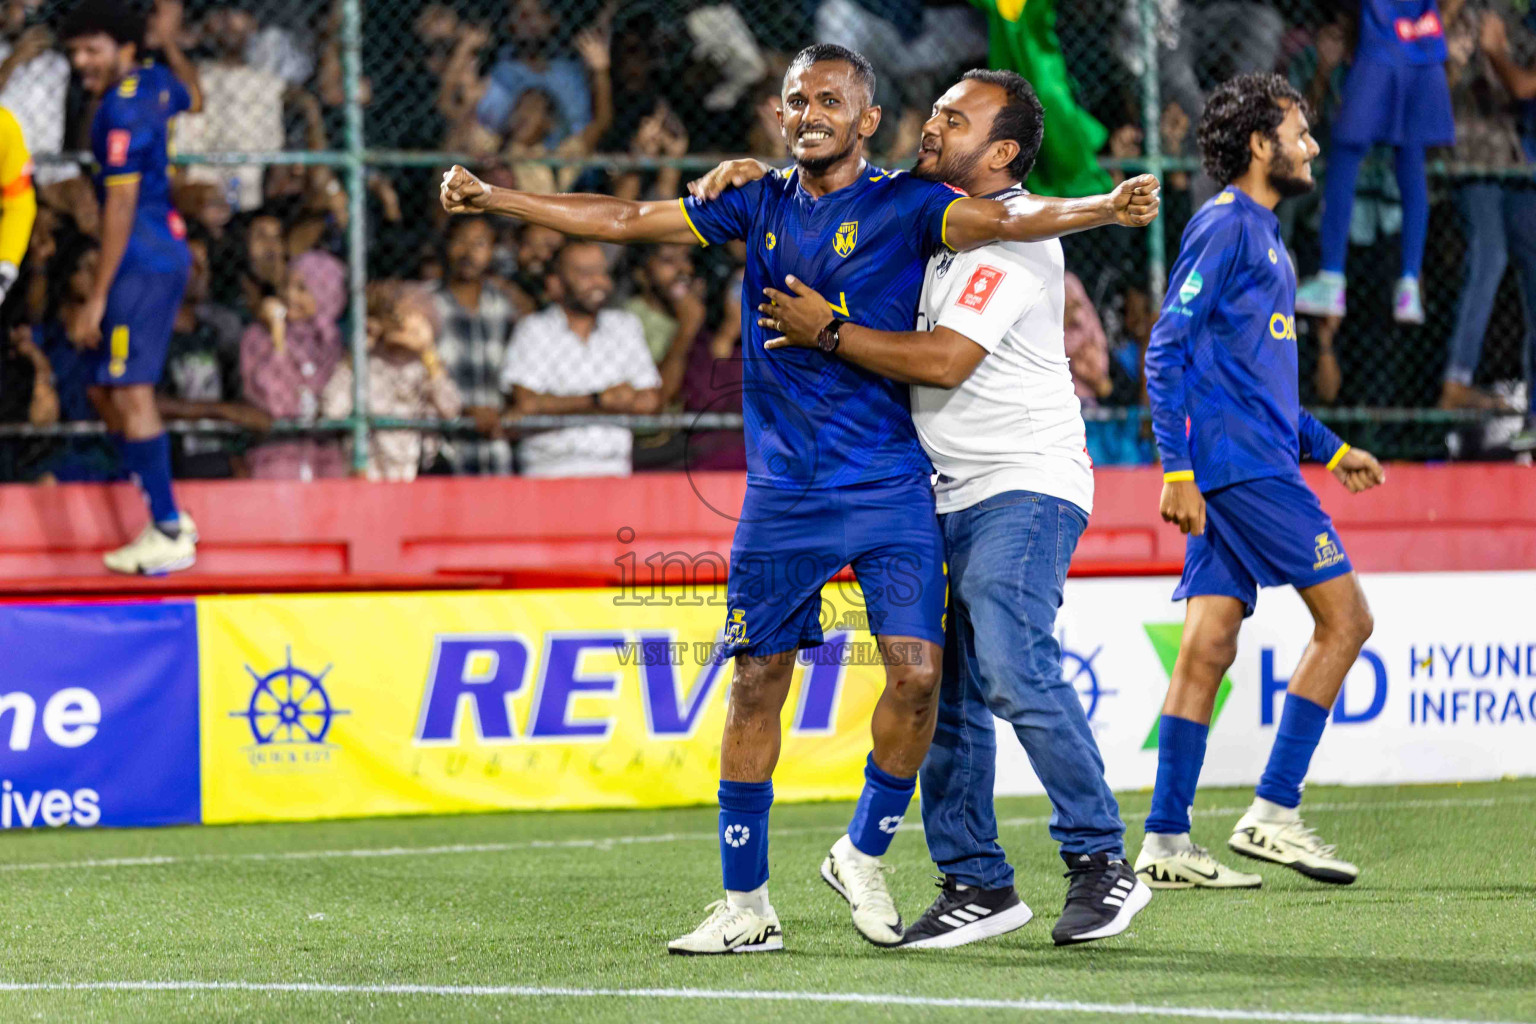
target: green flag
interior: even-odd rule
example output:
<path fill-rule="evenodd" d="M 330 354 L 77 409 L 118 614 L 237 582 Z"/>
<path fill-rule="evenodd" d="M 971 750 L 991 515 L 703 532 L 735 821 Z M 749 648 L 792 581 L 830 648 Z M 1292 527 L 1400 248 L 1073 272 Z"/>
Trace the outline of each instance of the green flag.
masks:
<path fill-rule="evenodd" d="M 1112 184 L 1107 174 L 1098 166 L 1095 155 L 1108 139 L 1103 125 L 1077 105 L 1056 31 L 1053 0 L 970 0 L 973 5 L 987 12 L 989 24 L 989 66 L 1016 71 L 1031 82 L 1045 111 L 1045 137 L 1027 186 L 1031 191 L 1056 196 L 1084 196 L 1108 191 Z"/>

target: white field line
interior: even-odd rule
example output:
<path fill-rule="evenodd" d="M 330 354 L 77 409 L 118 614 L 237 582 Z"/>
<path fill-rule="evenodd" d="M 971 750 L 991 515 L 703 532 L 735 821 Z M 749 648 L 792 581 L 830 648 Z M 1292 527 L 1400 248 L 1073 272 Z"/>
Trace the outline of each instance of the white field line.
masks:
<path fill-rule="evenodd" d="M 186 864 L 232 862 L 279 862 L 352 858 L 356 859 L 582 849 L 603 851 L 630 846 L 682 842 L 716 842 L 718 833 L 700 831 L 588 838 L 423 846 L 164 855 L 0 864 L 0 874 L 12 872 L 171 866 Z M 1500 798 L 1456 798 L 1391 801 L 1347 801 L 1304 805 L 1307 814 L 1378 810 L 1412 810 L 1442 808 L 1483 808 L 1536 801 L 1532 795 Z M 1045 825 L 1050 821 L 1049 815 L 1000 819 L 998 825 L 1005 828 Z M 773 836 L 831 835 L 826 828 L 774 828 Z M 1196 817 L 1241 815 L 1248 807 L 1196 808 Z M 920 822 L 900 825 L 899 831 L 922 832 Z M 1123 819 L 1133 821 L 1146 817 L 1145 813 L 1122 814 Z"/>
<path fill-rule="evenodd" d="M 1492 1022 L 1410 1015 L 1266 1010 L 1128 1003 L 1101 1003 L 1040 999 L 947 998 L 897 994 L 730 990 L 683 988 L 581 988 L 526 986 L 381 984 L 371 985 L 197 981 L 107 981 L 101 982 L 0 983 L 0 992 L 237 992 L 369 996 L 416 995 L 473 998 L 631 999 L 813 1003 L 942 1009 L 992 1009 L 1133 1017 L 1161 1017 L 1310 1024 L 1499 1024 Z"/>

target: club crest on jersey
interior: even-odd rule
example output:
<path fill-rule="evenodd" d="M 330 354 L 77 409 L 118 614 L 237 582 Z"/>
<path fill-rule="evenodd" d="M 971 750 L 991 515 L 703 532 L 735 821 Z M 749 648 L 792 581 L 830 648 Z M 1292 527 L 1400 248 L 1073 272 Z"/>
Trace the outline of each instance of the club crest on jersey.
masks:
<path fill-rule="evenodd" d="M 853 251 L 856 246 L 859 226 L 857 221 L 843 222 L 837 230 L 834 242 L 834 249 L 839 256 L 846 257 Z"/>
<path fill-rule="evenodd" d="M 770 231 L 765 234 L 765 248 L 770 251 L 774 249 L 776 245 L 776 237 L 773 232 Z"/>
<path fill-rule="evenodd" d="M 957 300 L 956 305 L 979 313 L 983 312 L 1006 275 L 1004 271 L 988 265 L 980 265 L 973 273 Z"/>

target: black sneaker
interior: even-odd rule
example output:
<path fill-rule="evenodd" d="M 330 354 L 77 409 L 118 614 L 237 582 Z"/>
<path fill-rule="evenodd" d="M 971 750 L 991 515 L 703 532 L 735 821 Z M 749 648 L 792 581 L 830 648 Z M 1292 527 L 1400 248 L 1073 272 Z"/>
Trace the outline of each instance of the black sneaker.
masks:
<path fill-rule="evenodd" d="M 1138 879 L 1123 859 L 1111 859 L 1108 853 L 1084 854 L 1062 853 L 1068 867 L 1069 890 L 1062 915 L 1052 932 L 1054 943 L 1064 945 L 1085 942 L 1119 934 L 1127 928 L 1135 914 L 1145 907 L 1152 897 L 1152 891 Z"/>
<path fill-rule="evenodd" d="M 963 887 L 952 878 L 945 876 L 939 883 L 941 893 L 919 920 L 907 928 L 899 949 L 934 949 L 955 947 L 1016 930 L 1031 920 L 1032 912 L 1022 901 L 1013 887 L 986 890 L 972 887 Z"/>

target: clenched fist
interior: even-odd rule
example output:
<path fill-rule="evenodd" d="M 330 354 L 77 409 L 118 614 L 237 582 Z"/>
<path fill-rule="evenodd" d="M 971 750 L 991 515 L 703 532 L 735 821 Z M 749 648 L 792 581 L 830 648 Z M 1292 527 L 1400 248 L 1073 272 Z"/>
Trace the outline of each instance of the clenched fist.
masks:
<path fill-rule="evenodd" d="M 1116 187 L 1111 194 L 1116 222 L 1122 226 L 1141 227 L 1149 225 L 1158 215 L 1160 204 L 1160 184 L 1155 176 L 1144 174 L 1126 180 Z"/>
<path fill-rule="evenodd" d="M 491 198 L 492 188 L 461 165 L 455 165 L 444 175 L 440 190 L 440 199 L 445 210 L 451 214 L 473 213 L 482 212 L 487 209 Z"/>

